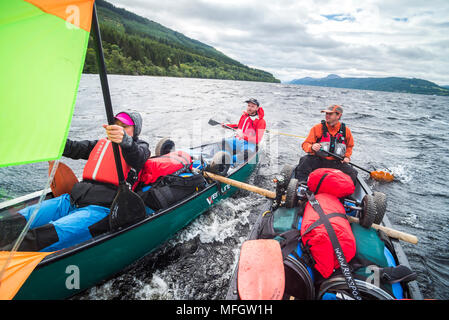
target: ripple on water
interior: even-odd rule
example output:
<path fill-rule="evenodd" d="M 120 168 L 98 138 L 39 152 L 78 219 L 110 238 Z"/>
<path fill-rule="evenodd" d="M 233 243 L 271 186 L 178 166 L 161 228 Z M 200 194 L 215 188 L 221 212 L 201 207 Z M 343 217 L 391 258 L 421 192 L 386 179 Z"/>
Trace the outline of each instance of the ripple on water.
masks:
<path fill-rule="evenodd" d="M 363 167 L 390 170 L 396 178 L 394 183 L 384 183 L 367 180 L 371 187 L 386 194 L 388 201 L 387 213 L 394 228 L 414 234 L 421 240 L 416 247 L 403 242 L 405 253 L 409 256 L 412 269 L 417 270 L 420 284 L 426 298 L 448 299 L 449 268 L 447 264 L 448 232 L 448 194 L 449 186 L 448 133 L 449 114 L 447 110 L 449 99 L 445 97 L 326 88 L 250 82 L 151 77 L 116 76 L 111 74 L 110 79 L 114 105 L 142 113 L 144 127 L 142 133 L 154 154 L 154 148 L 159 138 L 179 133 L 175 144 L 182 145 L 181 139 L 188 138 L 194 141 L 215 139 L 223 136 L 224 131 L 208 125 L 208 121 L 212 116 L 218 121 L 237 122 L 244 108 L 244 101 L 249 97 L 256 97 L 264 108 L 267 126 L 270 130 L 306 136 L 313 125 L 324 119 L 320 111 L 324 106 L 334 103 L 342 104 L 345 109 L 343 120 L 353 132 L 355 141 L 352 159 Z M 241 244 L 246 237 L 264 199 L 246 192 L 223 202 L 202 216 L 158 249 L 110 280 L 77 297 L 86 299 L 223 299 L 232 273 Z M 99 105 L 103 105 L 98 75 L 83 75 L 69 135 L 73 139 L 96 139 L 103 134 L 101 126 L 106 117 Z M 257 170 L 250 182 L 260 187 L 272 190 L 273 184 L 271 180 L 284 164 L 297 164 L 300 156 L 304 154 L 300 147 L 303 139 L 267 134 L 262 149 L 264 153 Z M 16 197 L 41 189 L 47 176 L 47 167 L 20 166 L 16 169 L 0 168 L 0 194 L 2 198 Z M 71 160 L 70 165 L 81 175 L 84 162 Z M 368 180 L 368 174 L 359 173 Z"/>

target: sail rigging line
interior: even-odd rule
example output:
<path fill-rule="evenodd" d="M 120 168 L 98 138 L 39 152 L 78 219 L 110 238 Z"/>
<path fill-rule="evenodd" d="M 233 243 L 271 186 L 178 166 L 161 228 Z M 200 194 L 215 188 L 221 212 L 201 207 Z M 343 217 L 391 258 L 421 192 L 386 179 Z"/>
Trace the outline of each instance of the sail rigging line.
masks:
<path fill-rule="evenodd" d="M 11 250 L 9 255 L 4 265 L 0 271 L 0 287 L 4 274 L 12 260 L 14 255 L 17 251 L 24 239 L 26 234 L 40 209 L 42 203 L 45 199 L 47 194 L 47 190 L 49 189 L 52 182 L 60 161 L 60 159 L 56 159 L 47 180 L 46 185 L 41 194 L 33 212 L 30 217 L 25 226 L 22 230 Z"/>

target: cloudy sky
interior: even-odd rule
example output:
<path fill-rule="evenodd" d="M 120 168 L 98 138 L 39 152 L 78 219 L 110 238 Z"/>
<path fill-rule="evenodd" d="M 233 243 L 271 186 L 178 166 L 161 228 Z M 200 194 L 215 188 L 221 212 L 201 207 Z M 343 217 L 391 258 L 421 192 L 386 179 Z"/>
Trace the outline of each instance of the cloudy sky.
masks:
<path fill-rule="evenodd" d="M 214 47 L 234 59 L 248 66 L 266 70 L 282 81 L 309 76 L 322 77 L 332 73 L 348 77 L 372 76 L 376 77 L 393 76 L 421 78 L 435 82 L 440 85 L 449 85 L 449 0 L 276 0 L 108 0 L 112 3 Z"/>

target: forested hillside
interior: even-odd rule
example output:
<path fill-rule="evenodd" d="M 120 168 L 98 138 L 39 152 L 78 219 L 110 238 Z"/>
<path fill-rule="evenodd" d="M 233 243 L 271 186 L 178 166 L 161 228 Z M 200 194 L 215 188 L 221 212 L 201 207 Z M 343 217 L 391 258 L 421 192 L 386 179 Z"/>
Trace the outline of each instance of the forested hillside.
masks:
<path fill-rule="evenodd" d="M 105 57 L 108 73 L 115 74 L 146 75 L 205 78 L 275 82 L 280 82 L 271 73 L 248 67 L 228 57 L 212 47 L 187 37 L 180 33 L 167 28 L 157 23 L 115 6 L 103 0 L 97 0 L 96 5 L 99 18 Z M 97 68 L 93 40 L 91 36 L 87 52 L 83 73 L 97 73 Z"/>
<path fill-rule="evenodd" d="M 369 90 L 380 91 L 397 92 L 423 94 L 449 96 L 449 90 L 432 82 L 426 80 L 413 78 L 413 79 L 397 77 L 373 78 L 345 78 L 332 74 L 324 78 L 315 78 L 307 77 L 290 81 L 289 83 L 294 84 L 330 87 Z"/>

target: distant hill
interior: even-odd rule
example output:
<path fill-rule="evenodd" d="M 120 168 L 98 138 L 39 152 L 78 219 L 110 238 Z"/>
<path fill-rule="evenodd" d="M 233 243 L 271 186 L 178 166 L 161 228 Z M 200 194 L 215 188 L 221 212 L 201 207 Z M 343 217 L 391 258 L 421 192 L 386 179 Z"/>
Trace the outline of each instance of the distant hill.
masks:
<path fill-rule="evenodd" d="M 199 41 L 189 38 L 182 34 L 124 9 L 116 7 L 110 3 L 103 0 L 97 0 L 96 4 L 100 25 L 104 50 L 105 60 L 108 72 L 114 74 L 149 75 L 183 77 L 207 78 L 273 82 L 281 82 L 270 73 L 243 65 L 239 62 L 228 57 L 214 48 Z M 97 73 L 97 67 L 93 40 L 91 36 L 89 43 L 83 73 Z"/>
<path fill-rule="evenodd" d="M 432 82 L 425 80 L 413 78 L 414 79 L 396 77 L 376 78 L 344 78 L 334 74 L 331 74 L 324 78 L 315 78 L 307 77 L 293 80 L 287 83 L 294 84 L 330 87 L 369 90 L 380 91 L 397 92 L 423 94 L 449 96 L 449 89 L 438 85 Z"/>

